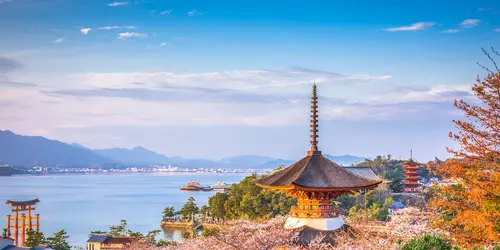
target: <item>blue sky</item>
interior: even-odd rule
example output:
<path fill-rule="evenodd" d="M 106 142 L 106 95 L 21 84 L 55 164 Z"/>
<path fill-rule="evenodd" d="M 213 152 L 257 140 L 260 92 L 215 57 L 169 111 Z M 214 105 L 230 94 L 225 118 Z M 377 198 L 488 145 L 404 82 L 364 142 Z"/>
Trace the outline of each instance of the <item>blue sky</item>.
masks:
<path fill-rule="evenodd" d="M 381 153 L 406 158 L 412 148 L 416 158 L 423 161 L 446 156 L 445 146 L 451 145 L 446 133 L 454 128 L 450 120 L 462 117 L 451 105 L 455 97 L 472 100 L 470 86 L 477 76 L 485 73 L 475 62 L 487 63 L 480 47 L 500 47 L 500 2 L 493 1 L 371 1 L 127 1 L 0 0 L 0 128 L 28 135 L 38 135 L 95 148 L 143 146 L 165 154 L 214 159 L 243 154 L 259 154 L 290 159 L 301 157 L 308 148 L 308 98 L 312 81 L 316 79 L 320 95 L 320 149 L 332 155 L 348 154 L 373 157 Z"/>

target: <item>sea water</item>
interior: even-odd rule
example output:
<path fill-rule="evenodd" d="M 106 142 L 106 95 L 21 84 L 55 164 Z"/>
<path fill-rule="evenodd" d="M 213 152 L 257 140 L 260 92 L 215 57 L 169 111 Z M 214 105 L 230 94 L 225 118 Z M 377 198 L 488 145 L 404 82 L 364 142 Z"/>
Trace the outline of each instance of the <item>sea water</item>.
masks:
<path fill-rule="evenodd" d="M 6 217 L 10 212 L 10 206 L 4 203 L 8 200 L 29 200 L 37 198 L 41 201 L 36 206 L 35 214 L 40 214 L 40 229 L 47 237 L 64 228 L 70 237 L 67 241 L 76 246 L 85 246 L 90 231 L 107 231 L 110 225 L 119 225 L 121 220 L 126 220 L 129 229 L 143 233 L 160 228 L 163 208 L 172 205 L 178 211 L 190 196 L 194 197 L 199 206 L 207 204 L 209 197 L 215 194 L 215 192 L 181 192 L 180 187 L 190 181 L 199 181 L 202 186 L 213 185 L 217 182 L 236 183 L 249 174 L 229 173 L 178 173 L 144 173 L 78 174 L 15 175 L 8 177 L 0 177 L 0 228 L 6 228 Z M 160 237 L 169 240 L 180 240 L 182 231 L 176 230 L 166 230 Z"/>

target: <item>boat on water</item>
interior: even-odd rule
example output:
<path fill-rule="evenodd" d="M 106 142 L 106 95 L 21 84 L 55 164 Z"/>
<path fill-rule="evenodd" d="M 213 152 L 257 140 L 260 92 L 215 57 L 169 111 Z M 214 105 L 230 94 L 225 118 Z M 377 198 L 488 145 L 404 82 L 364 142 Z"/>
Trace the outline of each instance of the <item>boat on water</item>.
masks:
<path fill-rule="evenodd" d="M 201 191 L 212 191 L 213 189 L 213 188 L 207 185 L 207 186 L 202 187 L 200 190 Z"/>
<path fill-rule="evenodd" d="M 188 182 L 187 184 L 181 187 L 181 190 L 184 191 L 199 191 L 203 188 L 200 184 L 199 182 Z"/>
<path fill-rule="evenodd" d="M 229 190 L 230 184 L 227 184 L 223 182 L 217 182 L 216 184 L 212 186 L 213 191 L 219 192 L 223 192 L 227 190 L 228 188 Z"/>

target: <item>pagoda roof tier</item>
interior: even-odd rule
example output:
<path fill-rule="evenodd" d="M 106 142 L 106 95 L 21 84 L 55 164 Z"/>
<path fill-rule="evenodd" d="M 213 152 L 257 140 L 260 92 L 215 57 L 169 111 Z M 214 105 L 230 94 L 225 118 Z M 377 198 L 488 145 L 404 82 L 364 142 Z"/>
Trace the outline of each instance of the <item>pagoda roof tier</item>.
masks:
<path fill-rule="evenodd" d="M 416 184 L 408 183 L 410 184 L 405 184 L 405 187 L 417 187 L 422 186 L 420 184 Z"/>
<path fill-rule="evenodd" d="M 305 190 L 321 190 L 325 191 L 348 190 L 353 190 L 364 189 L 374 187 L 382 182 L 382 180 L 366 178 L 344 169 L 337 164 L 328 159 L 320 153 L 309 153 L 307 156 L 286 168 L 280 171 L 274 173 L 257 181 L 257 185 L 267 188 L 284 189 L 289 189 L 293 188 Z"/>
<path fill-rule="evenodd" d="M 419 179 L 421 178 L 417 175 L 405 174 L 405 179 L 414 178 L 418 178 Z"/>
<path fill-rule="evenodd" d="M 417 166 L 413 166 L 407 165 L 409 166 L 404 166 L 403 169 L 406 170 L 419 170 L 421 169 Z"/>
<path fill-rule="evenodd" d="M 38 198 L 37 199 L 22 201 L 15 201 L 7 200 L 6 204 L 13 206 L 31 205 L 34 205 L 39 202 L 40 202 Z"/>

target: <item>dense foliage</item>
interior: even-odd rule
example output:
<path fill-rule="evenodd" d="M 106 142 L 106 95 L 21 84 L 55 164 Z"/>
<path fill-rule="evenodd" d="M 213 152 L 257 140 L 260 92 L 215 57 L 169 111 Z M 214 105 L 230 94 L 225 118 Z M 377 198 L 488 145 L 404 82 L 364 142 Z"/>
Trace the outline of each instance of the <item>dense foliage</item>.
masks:
<path fill-rule="evenodd" d="M 263 188 L 257 186 L 255 182 L 258 177 L 256 174 L 252 174 L 241 181 L 240 183 L 232 185 L 227 193 L 217 193 L 216 195 L 209 198 L 209 204 L 210 212 L 214 217 L 227 220 L 242 219 L 254 220 L 259 219 L 265 219 L 274 217 L 278 215 L 285 215 L 289 213 L 290 209 L 297 202 L 294 198 L 286 195 L 286 194 Z"/>
<path fill-rule="evenodd" d="M 366 160 L 353 166 L 364 166 L 371 167 L 375 174 L 380 177 L 386 180 L 390 181 L 390 188 L 393 192 L 398 193 L 402 192 L 404 188 L 403 179 L 404 181 L 404 174 L 403 165 L 406 160 L 395 159 L 394 160 L 390 154 L 386 156 L 377 156 L 374 160 L 367 159 Z M 437 176 L 432 173 L 426 168 L 422 166 L 419 171 L 419 176 L 426 179 Z M 437 157 L 435 161 L 439 161 Z"/>
<path fill-rule="evenodd" d="M 429 235 L 430 234 L 425 234 L 425 235 L 419 238 L 409 240 L 406 244 L 405 243 L 401 249 L 402 250 L 452 250 L 453 248 L 450 242 L 446 239 L 442 237 Z"/>
<path fill-rule="evenodd" d="M 179 211 L 179 214 L 186 218 L 187 218 L 199 213 L 199 209 L 197 205 L 196 206 L 196 201 L 193 197 L 189 197 L 188 200 Z"/>
<path fill-rule="evenodd" d="M 476 99 L 464 100 L 455 100 L 454 105 L 465 114 L 465 119 L 453 121 L 458 132 L 450 132 L 449 136 L 461 146 L 457 149 L 448 148 L 449 152 L 453 154 L 456 158 L 447 160 L 444 164 L 433 164 L 429 166 L 437 173 L 455 182 L 455 185 L 441 186 L 435 187 L 434 194 L 431 199 L 430 206 L 438 215 L 433 225 L 451 232 L 453 237 L 466 246 L 487 245 L 500 241 L 500 72 L 494 63 L 497 72 L 492 71 L 482 80 L 478 78 L 471 88 Z M 484 51 L 490 59 L 494 62 L 490 54 Z M 494 49 L 493 52 L 500 56 Z"/>
<path fill-rule="evenodd" d="M 30 229 L 28 228 L 26 232 L 27 237 L 26 238 L 25 242 L 25 246 L 33 248 L 33 247 L 47 243 L 46 239 L 43 233 L 44 232 L 37 232 L 36 230 Z"/>

